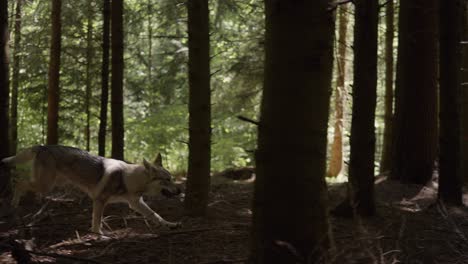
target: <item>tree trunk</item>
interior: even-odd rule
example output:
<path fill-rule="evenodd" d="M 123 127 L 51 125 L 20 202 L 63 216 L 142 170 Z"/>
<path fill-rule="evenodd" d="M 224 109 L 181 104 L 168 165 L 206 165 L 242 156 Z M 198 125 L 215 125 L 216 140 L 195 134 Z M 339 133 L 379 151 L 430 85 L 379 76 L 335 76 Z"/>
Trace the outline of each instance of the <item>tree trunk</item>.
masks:
<path fill-rule="evenodd" d="M 333 56 L 334 14 L 329 11 L 329 0 L 308 1 L 266 0 L 265 5 L 266 17 L 265 62 L 265 76 L 258 134 L 258 149 L 256 153 L 256 179 L 254 187 L 252 245 L 250 263 L 321 263 L 329 245 L 329 232 L 327 208 L 327 193 L 325 181 L 326 165 L 327 131 Z"/>
<path fill-rule="evenodd" d="M 92 43 L 93 39 L 92 40 L 93 34 L 93 18 L 94 12 L 92 6 L 92 1 L 88 0 L 87 36 L 87 50 L 86 55 L 87 59 L 86 70 L 86 85 L 85 100 L 86 122 L 85 130 L 86 150 L 90 152 L 90 136 L 91 134 L 90 129 L 91 113 L 90 108 L 92 92 L 92 84 L 91 79 L 92 81 L 91 71 L 93 56 L 93 47 Z"/>
<path fill-rule="evenodd" d="M 48 78 L 48 105 L 47 128 L 47 144 L 52 145 L 58 144 L 58 137 L 59 101 L 59 89 L 60 67 L 61 45 L 61 0 L 52 0 L 52 28 L 51 39 L 50 56 Z"/>
<path fill-rule="evenodd" d="M 210 66 L 209 17 L 208 0 L 192 0 L 187 3 L 188 10 L 189 58 L 189 157 L 188 172 L 185 207 L 188 213 L 192 215 L 203 215 L 206 210 L 210 185 L 211 136 Z"/>
<path fill-rule="evenodd" d="M 377 75 L 377 46 L 378 4 L 378 0 L 357 0 L 355 4 L 354 55 L 354 68 L 353 103 L 350 144 L 349 185 L 351 206 L 356 214 L 363 216 L 370 216 L 375 214 L 374 188 L 374 165 L 375 143 L 375 128 L 374 124 L 375 120 L 376 95 Z"/>
<path fill-rule="evenodd" d="M 15 22 L 14 25 L 15 34 L 14 39 L 14 46 L 13 63 L 12 76 L 11 109 L 10 132 L 11 139 L 10 150 L 12 154 L 16 153 L 18 142 L 18 104 L 19 75 L 20 61 L 21 37 L 22 4 L 22 0 L 16 0 Z"/>
<path fill-rule="evenodd" d="M 0 129 L 0 160 L 8 156 L 9 156 L 9 137 L 8 133 L 9 121 L 9 64 L 8 43 L 9 39 L 8 22 L 8 0 L 0 0 L 0 127 L 3 129 Z M 9 169 L 5 166 L 0 166 L 0 197 L 5 198 L 11 196 L 10 177 Z"/>
<path fill-rule="evenodd" d="M 103 0 L 103 35 L 102 48 L 103 52 L 101 74 L 101 87 L 100 110 L 100 120 L 98 138 L 98 154 L 101 156 L 105 156 L 106 139 L 107 127 L 107 120 L 109 84 L 109 58 L 110 36 L 110 0 Z"/>
<path fill-rule="evenodd" d="M 348 17 L 348 5 L 342 5 L 339 9 L 338 57 L 337 60 L 337 74 L 335 94 L 335 113 L 334 136 L 331 151 L 329 168 L 327 174 L 328 177 L 337 177 L 342 172 L 343 166 L 343 126 L 344 108 L 346 92 L 345 82 L 346 76 L 346 58 Z"/>
<path fill-rule="evenodd" d="M 439 114 L 440 126 L 440 133 L 439 180 L 438 197 L 445 202 L 456 205 L 462 205 L 462 189 L 461 160 L 461 98 L 462 94 L 461 85 L 461 46 L 460 44 L 462 32 L 462 13 L 463 11 L 462 0 L 451 0 L 440 3 L 440 93 L 440 110 Z"/>
<path fill-rule="evenodd" d="M 393 104 L 394 60 L 393 42 L 394 40 L 394 0 L 389 0 L 386 5 L 386 12 L 385 50 L 385 97 L 384 110 L 385 108 L 384 119 L 385 124 L 384 130 L 382 155 L 380 165 L 380 172 L 384 173 L 390 170 L 391 166 L 391 160 L 393 119 Z"/>
<path fill-rule="evenodd" d="M 123 53 L 123 0 L 113 0 L 111 6 L 111 24 L 112 60 L 111 94 L 112 143 L 112 158 L 122 160 L 124 159 L 124 129 L 123 106 L 123 67 L 124 69 Z"/>
<path fill-rule="evenodd" d="M 437 0 L 432 0 L 400 1 L 399 26 L 399 37 L 395 101 L 395 121 L 394 126 L 391 177 L 409 183 L 424 184 L 431 179 L 437 150 L 437 35 Z"/>
<path fill-rule="evenodd" d="M 468 183 L 468 2 L 465 2 L 463 9 L 463 31 L 462 40 L 464 44 L 462 46 L 463 55 L 462 76 L 462 111 L 462 163 L 461 161 L 462 167 L 463 178 L 466 186 Z"/>

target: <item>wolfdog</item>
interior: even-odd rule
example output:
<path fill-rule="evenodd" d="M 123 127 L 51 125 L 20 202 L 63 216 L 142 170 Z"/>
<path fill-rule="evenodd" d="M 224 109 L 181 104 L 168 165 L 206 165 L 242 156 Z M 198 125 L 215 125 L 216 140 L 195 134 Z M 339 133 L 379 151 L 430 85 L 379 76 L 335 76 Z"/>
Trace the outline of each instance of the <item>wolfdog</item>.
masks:
<path fill-rule="evenodd" d="M 162 159 L 160 153 L 152 164 L 144 158 L 143 165 L 131 164 L 118 160 L 96 156 L 78 148 L 56 145 L 38 145 L 21 151 L 15 156 L 4 158 L 2 162 L 9 165 L 20 164 L 32 161 L 32 176 L 30 181 L 23 182 L 21 188 L 42 194 L 51 190 L 54 185 L 59 185 L 70 183 L 85 192 L 93 200 L 92 226 L 91 231 L 102 235 L 102 217 L 104 209 L 107 203 L 126 202 L 134 210 L 159 225 L 171 228 L 178 227 L 181 223 L 174 223 L 165 220 L 150 208 L 143 200 L 143 194 L 152 195 L 162 194 L 166 196 L 172 196 L 180 194 L 181 190 L 173 181 L 172 176 L 162 165 Z"/>

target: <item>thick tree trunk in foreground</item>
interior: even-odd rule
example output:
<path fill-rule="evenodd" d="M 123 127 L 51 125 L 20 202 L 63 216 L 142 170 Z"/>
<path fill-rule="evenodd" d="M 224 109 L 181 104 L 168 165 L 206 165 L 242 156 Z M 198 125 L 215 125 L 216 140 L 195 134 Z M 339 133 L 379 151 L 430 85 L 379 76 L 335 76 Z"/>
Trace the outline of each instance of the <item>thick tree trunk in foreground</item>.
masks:
<path fill-rule="evenodd" d="M 468 2 L 465 2 L 463 9 L 463 27 L 462 40 L 464 44 L 462 46 L 463 55 L 462 70 L 462 133 L 462 172 L 465 185 L 468 185 L 468 44 Z"/>
<path fill-rule="evenodd" d="M 189 56 L 189 160 L 185 207 L 188 213 L 192 215 L 203 215 L 206 210 L 210 185 L 211 134 L 210 69 L 209 17 L 208 0 L 192 0 L 187 2 L 188 12 Z"/>
<path fill-rule="evenodd" d="M 329 232 L 327 208 L 327 194 L 325 181 L 326 165 L 327 130 L 332 69 L 334 24 L 333 13 L 329 11 L 329 0 L 310 1 L 268 0 L 265 3 L 266 16 L 265 65 L 265 77 L 258 136 L 258 149 L 256 153 L 256 177 L 253 206 L 253 227 L 251 255 L 250 263 L 321 263 L 329 245 Z"/>
<path fill-rule="evenodd" d="M 397 71 L 395 97 L 395 121 L 394 126 L 391 177 L 409 183 L 424 184 L 431 179 L 437 150 L 437 36 L 437 0 L 400 1 L 399 26 L 399 37 Z"/>
<path fill-rule="evenodd" d="M 0 128 L 0 160 L 8 156 L 9 156 L 9 137 L 8 133 L 9 121 L 9 69 L 8 46 L 9 35 L 8 28 L 8 7 L 7 0 L 0 0 Z M 10 174 L 8 168 L 5 166 L 0 166 L 0 197 L 3 198 L 9 197 L 11 193 L 10 180 Z"/>
<path fill-rule="evenodd" d="M 375 120 L 376 95 L 377 75 L 377 46 L 378 4 L 378 0 L 356 0 L 355 5 L 354 51 L 354 68 L 353 103 L 350 148 L 351 148 L 349 170 L 349 192 L 351 204 L 356 214 L 363 216 L 370 216 L 375 214 L 374 187 L 374 164 L 375 142 L 375 128 L 374 124 Z"/>
<path fill-rule="evenodd" d="M 52 16 L 51 14 L 52 22 L 51 21 L 52 27 L 49 65 L 48 80 L 48 104 L 47 127 L 47 144 L 53 145 L 58 144 L 59 137 L 58 132 L 59 108 L 59 95 L 60 91 L 59 89 L 60 67 L 61 45 L 61 0 L 52 0 Z"/>
<path fill-rule="evenodd" d="M 393 0 L 387 1 L 385 21 L 386 25 L 385 40 L 385 108 L 384 121 L 385 123 L 382 155 L 380 163 L 380 172 L 384 173 L 390 170 L 391 166 L 391 162 L 393 119 L 393 104 L 394 60 L 393 42 L 394 40 L 394 4 Z"/>
<path fill-rule="evenodd" d="M 337 66 L 337 74 L 335 94 L 335 113 L 334 136 L 330 156 L 330 162 L 327 174 L 328 177 L 336 177 L 343 171 L 343 122 L 346 91 L 345 83 L 346 75 L 346 61 L 348 17 L 348 5 L 342 5 L 339 9 L 338 51 Z"/>
<path fill-rule="evenodd" d="M 19 78 L 20 62 L 21 36 L 22 4 L 22 0 L 17 0 L 16 3 L 15 19 L 14 28 L 14 45 L 13 64 L 12 75 L 11 110 L 10 131 L 11 139 L 10 150 L 12 154 L 16 153 L 18 142 L 18 103 Z"/>
<path fill-rule="evenodd" d="M 107 125 L 108 100 L 109 90 L 109 59 L 110 37 L 110 0 L 103 0 L 103 34 L 102 47 L 103 53 L 102 57 L 101 78 L 101 87 L 100 110 L 100 120 L 98 136 L 98 154 L 101 156 L 105 156 Z"/>
<path fill-rule="evenodd" d="M 462 55 L 460 42 L 462 33 L 462 13 L 463 11 L 462 0 L 453 0 L 440 2 L 440 107 L 440 111 L 439 115 L 440 125 L 440 155 L 439 182 L 438 195 L 441 200 L 448 203 L 458 205 L 462 205 L 462 192 L 461 157 L 462 138 L 461 127 L 461 112 L 462 108 L 461 101 L 462 92 L 461 87 L 461 61 Z"/>
<path fill-rule="evenodd" d="M 123 52 L 123 0 L 112 0 L 111 11 L 111 34 L 112 56 L 112 66 L 111 89 L 111 108 L 112 130 L 112 158 L 122 160 L 124 159 L 124 128 L 123 105 L 123 71 L 124 67 Z"/>

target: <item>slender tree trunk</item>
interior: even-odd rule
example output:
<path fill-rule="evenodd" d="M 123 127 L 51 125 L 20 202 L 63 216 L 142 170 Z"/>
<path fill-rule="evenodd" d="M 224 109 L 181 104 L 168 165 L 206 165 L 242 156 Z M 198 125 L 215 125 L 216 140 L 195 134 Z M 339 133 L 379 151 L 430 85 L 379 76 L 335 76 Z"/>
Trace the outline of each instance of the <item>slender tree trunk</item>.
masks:
<path fill-rule="evenodd" d="M 61 0 L 52 0 L 52 29 L 51 38 L 50 55 L 48 79 L 48 101 L 47 136 L 47 144 L 53 145 L 58 144 L 58 138 L 59 102 L 59 89 L 60 67 L 61 45 Z"/>
<path fill-rule="evenodd" d="M 9 39 L 8 22 L 8 0 L 0 0 L 0 127 L 3 129 L 0 129 L 0 160 L 8 156 L 9 156 L 9 137 L 8 133 L 9 121 L 9 64 L 8 43 Z M 10 172 L 6 166 L 0 166 L 0 197 L 5 198 L 11 196 L 10 177 Z"/>
<path fill-rule="evenodd" d="M 376 95 L 377 75 L 377 45 L 378 35 L 377 31 L 378 19 L 378 0 L 356 0 L 355 5 L 354 54 L 354 74 L 352 119 L 350 145 L 351 151 L 350 156 L 349 173 L 351 204 L 356 213 L 362 216 L 370 216 L 375 214 L 374 187 L 374 165 L 375 143 L 375 128 L 374 124 L 375 120 Z"/>
<path fill-rule="evenodd" d="M 463 54 L 462 77 L 462 112 L 462 163 L 461 161 L 462 166 L 463 178 L 466 186 L 468 183 L 468 2 L 465 2 L 463 9 L 463 31 L 462 40 L 464 44 L 462 46 Z"/>
<path fill-rule="evenodd" d="M 391 160 L 393 119 L 393 98 L 394 66 L 394 53 L 393 49 L 394 33 L 394 0 L 389 0 L 386 5 L 385 18 L 386 23 L 385 40 L 385 109 L 384 120 L 385 124 L 384 131 L 383 147 L 382 156 L 380 164 L 380 172 L 384 173 L 390 170 L 391 166 Z"/>
<path fill-rule="evenodd" d="M 153 46 L 153 29 L 152 20 L 153 10 L 152 1 L 148 1 L 147 3 L 148 13 L 148 25 L 147 29 L 148 33 L 148 65 L 147 69 L 148 73 L 148 83 L 149 87 L 152 87 L 153 85 L 152 66 L 153 68 L 153 52 L 152 54 Z"/>
<path fill-rule="evenodd" d="M 88 4 L 87 35 L 87 51 L 86 55 L 87 59 L 86 70 L 86 92 L 85 97 L 86 125 L 85 130 L 86 146 L 86 150 L 89 151 L 90 149 L 90 136 L 91 134 L 90 129 L 91 113 L 90 108 L 92 92 L 92 81 L 91 70 L 93 59 L 93 47 L 92 43 L 93 31 L 93 19 L 94 11 L 92 5 L 92 1 L 88 0 Z"/>
<path fill-rule="evenodd" d="M 439 143 L 440 149 L 439 185 L 438 192 L 439 199 L 451 204 L 462 205 L 462 192 L 461 157 L 462 136 L 461 131 L 461 98 L 462 94 L 461 85 L 461 59 L 462 55 L 460 42 L 462 33 L 462 13 L 463 11 L 462 0 L 453 0 L 440 2 L 440 111 L 439 115 L 440 125 L 440 139 Z"/>
<path fill-rule="evenodd" d="M 347 47 L 346 42 L 347 38 L 348 18 L 348 5 L 342 5 L 339 9 L 339 24 L 338 43 L 337 74 L 335 94 L 335 113 L 334 136 L 331 151 L 329 168 L 327 174 L 328 177 L 336 177 L 342 172 L 343 166 L 343 127 L 344 107 L 344 103 L 346 92 L 345 82 L 346 76 L 346 51 Z"/>
<path fill-rule="evenodd" d="M 10 131 L 11 141 L 10 150 L 12 154 L 16 153 L 18 142 L 18 104 L 19 75 L 20 61 L 21 37 L 22 8 L 22 0 L 16 0 L 15 22 L 14 25 L 15 34 L 14 39 L 14 47 L 12 76 L 11 109 Z"/>
<path fill-rule="evenodd" d="M 103 33 L 102 48 L 103 52 L 101 74 L 101 87 L 100 110 L 100 120 L 98 138 L 98 154 L 101 156 L 105 156 L 106 152 L 105 150 L 106 144 L 107 122 L 108 101 L 109 85 L 109 59 L 110 37 L 110 0 L 103 0 Z"/>
<path fill-rule="evenodd" d="M 409 183 L 425 184 L 432 176 L 437 149 L 437 35 L 437 0 L 413 0 L 400 2 L 399 25 L 399 37 L 395 101 L 395 121 L 394 126 L 391 177 Z"/>
<path fill-rule="evenodd" d="M 115 159 L 124 160 L 124 128 L 123 105 L 123 71 L 124 67 L 123 54 L 123 0 L 112 0 L 111 9 L 111 22 L 112 24 L 111 28 L 112 62 L 111 93 L 112 138 L 112 157 Z"/>
<path fill-rule="evenodd" d="M 312 1 L 266 0 L 265 76 L 260 119 L 258 130 L 258 149 L 256 153 L 256 179 L 254 187 L 252 245 L 250 263 L 321 263 L 329 245 L 329 230 L 326 198 L 327 194 L 325 181 L 326 163 L 327 131 L 333 56 L 334 16 L 329 10 L 329 0 Z"/>
<path fill-rule="evenodd" d="M 209 197 L 210 183 L 211 138 L 211 117 L 210 60 L 209 17 L 208 0 L 192 0 L 187 3 L 188 10 L 189 58 L 189 156 L 188 173 L 185 206 L 188 213 L 192 215 L 201 215 L 205 214 Z"/>

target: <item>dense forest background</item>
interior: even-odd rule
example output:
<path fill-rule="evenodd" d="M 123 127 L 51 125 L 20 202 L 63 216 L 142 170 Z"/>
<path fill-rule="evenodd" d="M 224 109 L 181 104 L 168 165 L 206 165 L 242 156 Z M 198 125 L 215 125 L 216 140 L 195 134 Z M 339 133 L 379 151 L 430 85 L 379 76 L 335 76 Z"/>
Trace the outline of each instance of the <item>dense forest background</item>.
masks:
<path fill-rule="evenodd" d="M 186 14 L 184 4 L 171 1 L 125 1 L 124 23 L 125 27 L 124 78 L 125 156 L 127 160 L 136 161 L 143 156 L 149 157 L 160 151 L 167 155 L 170 168 L 175 171 L 185 171 L 187 166 L 188 118 L 188 95 L 187 64 L 188 59 Z M 230 167 L 252 165 L 256 139 L 256 127 L 237 119 L 239 115 L 257 119 L 259 112 L 263 74 L 264 10 L 261 1 L 210 1 L 211 26 L 212 110 L 212 167 L 217 171 Z M 90 151 L 97 153 L 97 144 L 99 123 L 100 73 L 102 60 L 102 3 L 83 1 L 72 2 L 64 1 L 62 8 L 62 49 L 60 85 L 61 89 L 59 132 L 61 144 L 87 148 L 86 128 L 88 104 L 90 117 Z M 18 89 L 18 149 L 46 142 L 47 110 L 47 79 L 50 39 L 50 3 L 45 1 L 23 1 L 21 15 L 21 43 L 16 47 L 13 36 L 10 42 L 10 49 L 16 53 L 19 61 Z M 384 119 L 385 64 L 384 47 L 386 24 L 384 19 L 379 19 L 379 71 L 376 121 L 377 143 L 376 156 L 379 161 L 383 139 Z M 351 105 L 349 90 L 352 77 L 352 50 L 353 8 L 346 9 L 348 21 L 347 39 L 335 44 L 348 50 L 346 59 L 345 100 L 347 110 Z M 349 136 L 350 111 L 346 110 L 344 119 L 345 133 Z M 329 138 L 332 143 L 334 115 L 330 114 Z M 11 13 L 10 22 L 12 37 L 15 15 Z M 110 140 L 108 140 L 106 154 L 110 157 Z M 92 90 L 89 103 L 86 94 L 87 89 Z M 345 144 L 345 158 L 349 152 L 349 144 Z M 10 10 L 15 10 L 13 1 Z M 377 172 L 380 165 L 376 162 Z"/>
<path fill-rule="evenodd" d="M 159 150 L 166 155 L 171 171 L 186 171 L 188 151 L 188 90 L 187 69 L 188 54 L 187 17 L 184 4 L 171 1 L 125 1 L 124 23 L 125 27 L 124 54 L 125 67 L 124 78 L 125 158 L 130 161 L 138 161 L 143 157 L 153 157 Z M 255 147 L 256 137 L 255 127 L 237 119 L 237 115 L 257 117 L 261 95 L 263 51 L 263 4 L 258 1 L 213 1 L 210 6 L 212 51 L 212 84 L 213 170 L 221 170 L 227 167 L 253 165 L 252 151 Z M 88 1 L 64 1 L 62 8 L 62 49 L 60 85 L 61 91 L 59 128 L 60 144 L 74 146 L 86 149 L 87 143 L 86 130 L 88 105 L 90 118 L 90 151 L 96 153 L 99 123 L 99 103 L 101 82 L 102 32 L 102 2 Z M 47 120 L 47 79 L 50 38 L 50 3 L 46 1 L 24 1 L 21 16 L 21 44 L 18 48 L 19 72 L 18 89 L 18 149 L 46 142 Z M 107 140 L 106 156 L 110 156 L 110 140 Z M 88 103 L 86 89 L 92 90 Z M 11 15 L 10 25 L 14 25 L 15 16 Z M 11 51 L 16 44 L 11 40 Z M 107 131 L 110 139 L 110 127 Z"/>

